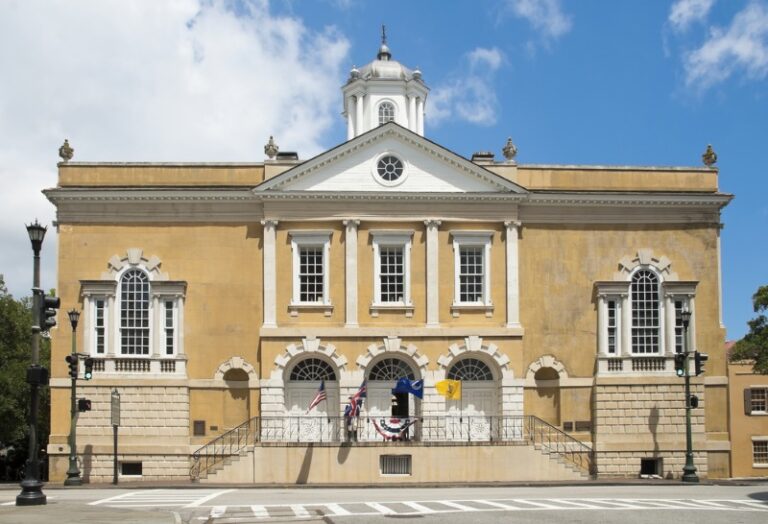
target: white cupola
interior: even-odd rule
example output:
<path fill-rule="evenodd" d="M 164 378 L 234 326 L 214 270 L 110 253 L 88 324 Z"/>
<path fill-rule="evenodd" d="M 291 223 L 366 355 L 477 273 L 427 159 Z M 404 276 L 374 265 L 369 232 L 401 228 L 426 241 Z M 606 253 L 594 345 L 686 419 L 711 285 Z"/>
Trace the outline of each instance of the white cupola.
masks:
<path fill-rule="evenodd" d="M 352 67 L 347 83 L 342 88 L 344 99 L 344 115 L 347 120 L 348 140 L 360 135 L 384 123 L 392 121 L 422 136 L 424 132 L 424 106 L 429 89 L 423 82 L 421 72 L 417 69 L 412 71 L 393 59 L 386 41 L 385 29 L 382 25 L 382 41 L 376 60 L 359 69 Z"/>

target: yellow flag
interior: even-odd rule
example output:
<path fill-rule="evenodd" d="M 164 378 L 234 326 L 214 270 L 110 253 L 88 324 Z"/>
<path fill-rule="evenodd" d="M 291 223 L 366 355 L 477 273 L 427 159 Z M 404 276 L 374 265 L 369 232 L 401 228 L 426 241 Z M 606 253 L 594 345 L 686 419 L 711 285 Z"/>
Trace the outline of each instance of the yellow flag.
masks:
<path fill-rule="evenodd" d="M 439 394 L 445 397 L 449 400 L 457 400 L 461 399 L 461 381 L 455 380 L 444 380 L 436 383 L 435 386 L 436 389 Z"/>

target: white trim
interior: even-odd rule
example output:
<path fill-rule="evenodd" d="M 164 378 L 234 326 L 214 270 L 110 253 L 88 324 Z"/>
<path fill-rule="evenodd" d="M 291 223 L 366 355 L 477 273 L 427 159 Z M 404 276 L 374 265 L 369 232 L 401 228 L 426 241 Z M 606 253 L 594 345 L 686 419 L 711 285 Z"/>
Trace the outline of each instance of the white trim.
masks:
<path fill-rule="evenodd" d="M 383 309 L 401 306 L 399 307 L 408 308 L 413 306 L 411 298 L 411 254 L 413 230 L 371 230 L 373 253 L 374 251 L 374 294 L 372 308 L 378 308 Z M 380 249 L 382 246 L 389 247 L 402 247 L 403 251 L 403 271 L 404 275 L 403 290 L 404 300 L 400 302 L 383 302 L 381 298 L 380 265 Z"/>
<path fill-rule="evenodd" d="M 474 306 L 480 305 L 489 307 L 492 306 L 490 291 L 491 262 L 490 257 L 490 252 L 494 231 L 477 230 L 473 231 L 469 230 L 457 230 L 449 232 L 453 239 L 454 259 L 454 290 L 453 307 Z M 464 302 L 460 301 L 460 249 L 467 246 L 477 246 L 484 247 L 483 254 L 483 282 L 482 301 Z"/>
<path fill-rule="evenodd" d="M 441 223 L 439 220 L 429 219 L 424 221 L 426 228 L 426 325 L 430 328 L 434 328 L 439 326 L 439 282 L 438 277 L 439 267 L 439 227 Z"/>
<path fill-rule="evenodd" d="M 329 257 L 330 243 L 332 232 L 327 230 L 323 231 L 297 230 L 288 232 L 291 239 L 293 266 L 293 289 L 290 307 L 301 306 L 330 306 L 329 272 Z M 300 282 L 299 278 L 300 262 L 300 249 L 304 247 L 322 247 L 323 261 L 323 294 L 322 301 L 316 301 L 308 302 L 300 300 Z"/>
<path fill-rule="evenodd" d="M 358 246 L 358 230 L 360 221 L 353 219 L 343 220 L 345 228 L 345 277 L 346 301 L 345 310 L 346 314 L 345 327 L 358 327 L 358 273 L 357 268 Z"/>
<path fill-rule="evenodd" d="M 263 301 L 264 299 L 263 312 L 264 317 L 263 324 L 264 327 L 276 327 L 276 229 L 278 222 L 272 219 L 260 221 L 264 228 L 263 233 Z"/>
<path fill-rule="evenodd" d="M 401 153 L 389 150 L 385 150 L 373 158 L 371 162 L 370 171 L 371 175 L 375 182 L 384 187 L 390 188 L 401 185 L 407 178 L 410 171 L 410 165 L 403 157 Z M 394 180 L 390 181 L 384 179 L 378 172 L 378 164 L 385 156 L 390 156 L 401 162 L 402 166 L 402 172 L 400 176 Z"/>
<path fill-rule="evenodd" d="M 507 301 L 507 327 L 520 327 L 519 280 L 519 260 L 518 237 L 521 224 L 519 221 L 505 221 L 506 233 L 505 237 L 506 243 L 506 279 Z"/>

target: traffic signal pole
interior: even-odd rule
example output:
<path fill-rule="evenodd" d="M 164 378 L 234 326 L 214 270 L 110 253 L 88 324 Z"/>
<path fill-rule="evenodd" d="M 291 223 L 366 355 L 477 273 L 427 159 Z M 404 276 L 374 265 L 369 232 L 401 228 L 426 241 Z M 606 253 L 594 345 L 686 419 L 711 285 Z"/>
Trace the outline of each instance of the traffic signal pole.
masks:
<path fill-rule="evenodd" d="M 78 486 L 82 485 L 82 480 L 77 460 L 76 429 L 79 412 L 77 404 L 76 387 L 78 364 L 77 366 L 78 358 L 76 346 L 76 329 L 79 315 L 73 315 L 77 312 L 73 309 L 69 314 L 72 327 L 72 345 L 70 357 L 72 363 L 74 361 L 74 372 L 70 371 L 71 381 L 71 422 L 69 438 L 68 439 L 70 448 L 69 459 L 69 466 L 67 472 L 67 477 L 64 482 L 64 486 Z M 70 370 L 72 365 L 70 362 Z"/>
<path fill-rule="evenodd" d="M 685 391 L 686 427 L 686 457 L 682 478 L 682 482 L 699 483 L 699 478 L 696 473 L 697 470 L 694 464 L 692 444 L 691 411 L 690 374 L 690 350 L 688 342 L 688 330 L 691 313 L 688 311 L 684 311 L 681 316 L 683 329 L 683 339 L 685 360 L 684 367 Z"/>

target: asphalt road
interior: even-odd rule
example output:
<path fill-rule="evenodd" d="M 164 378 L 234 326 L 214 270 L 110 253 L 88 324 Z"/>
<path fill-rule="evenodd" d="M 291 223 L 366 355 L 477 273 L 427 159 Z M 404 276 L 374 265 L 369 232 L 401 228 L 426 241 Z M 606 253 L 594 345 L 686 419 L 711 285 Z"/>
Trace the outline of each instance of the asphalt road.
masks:
<path fill-rule="evenodd" d="M 0 523 L 27 524 L 108 523 L 219 524 L 297 522 L 356 524 L 363 522 L 392 524 L 393 520 L 416 521 L 421 524 L 472 523 L 544 523 L 555 522 L 584 523 L 619 522 L 623 524 L 668 522 L 748 524 L 768 522 L 768 482 L 719 485 L 687 485 L 665 482 L 613 485 L 584 484 L 569 486 L 546 486 L 403 488 L 244 488 L 199 486 L 140 488 L 114 488 L 89 486 L 78 488 L 45 487 L 48 505 L 32 507 L 15 507 L 14 502 L 19 489 L 15 486 L 0 486 Z"/>

